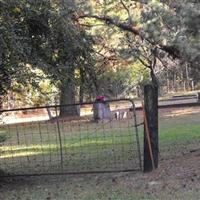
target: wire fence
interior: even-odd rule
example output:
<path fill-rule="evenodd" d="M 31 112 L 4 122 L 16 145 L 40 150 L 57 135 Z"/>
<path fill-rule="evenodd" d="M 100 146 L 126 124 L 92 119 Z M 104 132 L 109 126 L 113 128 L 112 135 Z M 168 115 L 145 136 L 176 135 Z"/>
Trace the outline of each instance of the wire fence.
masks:
<path fill-rule="evenodd" d="M 140 109 L 135 110 L 134 103 L 128 99 L 105 102 L 104 108 L 99 109 L 96 102 L 70 105 L 64 106 L 48 106 L 36 108 L 5 110 L 1 111 L 0 134 L 0 176 L 32 175 L 53 174 L 97 173 L 142 170 L 143 150 L 143 116 Z M 200 145 L 200 125 L 199 121 L 200 115 L 200 106 L 190 107 L 179 107 L 163 107 L 159 108 L 159 159 L 161 164 L 165 160 L 180 159 L 188 155 L 198 154 Z"/>
<path fill-rule="evenodd" d="M 56 174 L 94 173 L 104 172 L 127 171 L 142 170 L 140 146 L 138 131 L 138 127 L 135 108 L 132 101 L 124 99 L 112 101 L 87 103 L 62 106 L 57 105 L 53 106 L 7 110 L 2 111 L 1 117 L 0 134 L 0 176 L 29 175 Z"/>
<path fill-rule="evenodd" d="M 188 105 L 184 105 L 178 104 L 178 106 L 160 106 L 159 109 L 159 165 L 162 165 L 162 163 L 169 162 L 177 160 L 177 162 L 185 157 L 191 156 L 191 160 L 193 156 L 200 156 L 200 104 L 194 105 L 195 106 Z M 138 123 L 142 122 L 143 118 L 142 111 L 139 109 L 137 112 Z M 143 141 L 143 127 L 140 127 L 139 130 L 140 141 Z M 143 142 L 141 142 L 141 149 L 143 149 Z M 196 164 L 200 166 L 200 162 Z"/>

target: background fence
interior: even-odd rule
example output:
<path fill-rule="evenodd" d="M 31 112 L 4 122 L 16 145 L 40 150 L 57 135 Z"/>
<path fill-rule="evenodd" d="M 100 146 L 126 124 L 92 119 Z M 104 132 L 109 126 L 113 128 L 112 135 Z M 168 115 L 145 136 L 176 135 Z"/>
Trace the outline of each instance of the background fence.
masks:
<path fill-rule="evenodd" d="M 136 115 L 133 102 L 127 100 L 107 101 L 107 107 L 110 112 L 110 116 L 103 119 L 94 117 L 96 103 L 90 103 L 62 106 L 51 106 L 36 108 L 19 109 L 3 111 L 2 116 L 0 130 L 0 169 L 1 171 L 0 176 L 53 174 L 76 173 L 92 173 L 103 172 L 124 171 L 141 170 L 141 158 L 138 133 Z M 58 116 L 62 113 L 62 117 Z"/>

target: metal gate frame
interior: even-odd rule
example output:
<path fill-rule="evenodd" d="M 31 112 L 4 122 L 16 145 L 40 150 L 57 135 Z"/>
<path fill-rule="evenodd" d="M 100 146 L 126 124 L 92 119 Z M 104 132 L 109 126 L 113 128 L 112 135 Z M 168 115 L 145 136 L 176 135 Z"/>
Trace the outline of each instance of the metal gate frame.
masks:
<path fill-rule="evenodd" d="M 138 127 L 144 124 L 143 123 L 139 124 L 138 124 L 135 104 L 133 100 L 124 98 L 125 99 L 107 100 L 103 101 L 106 103 L 109 103 L 123 101 L 127 101 L 131 103 L 132 105 L 132 109 L 131 107 L 130 111 L 133 112 L 133 117 L 134 123 L 133 127 L 135 131 L 135 137 L 137 145 L 137 150 L 139 166 L 138 170 L 132 169 L 121 170 L 105 170 L 85 171 L 70 171 L 68 172 L 64 171 L 63 162 L 64 160 L 63 155 L 63 151 L 62 136 L 61 131 L 60 122 L 57 117 L 58 117 L 58 108 L 64 107 L 75 106 L 92 105 L 98 102 L 88 102 L 72 104 L 62 105 L 45 106 L 37 107 L 32 107 L 15 109 L 5 110 L 1 110 L 1 113 L 8 112 L 12 112 L 23 111 L 39 109 L 49 109 L 53 108 L 55 109 L 56 117 L 56 121 L 55 119 L 57 130 L 59 143 L 60 157 L 60 162 L 61 170 L 60 172 L 50 173 L 44 173 L 16 174 L 1 174 L 0 172 L 0 177 L 4 177 L 23 176 L 33 176 L 50 175 L 54 175 L 73 174 L 91 174 L 104 173 L 123 172 L 137 171 L 139 170 L 142 171 L 142 156 L 140 146 L 139 136 L 139 132 Z"/>

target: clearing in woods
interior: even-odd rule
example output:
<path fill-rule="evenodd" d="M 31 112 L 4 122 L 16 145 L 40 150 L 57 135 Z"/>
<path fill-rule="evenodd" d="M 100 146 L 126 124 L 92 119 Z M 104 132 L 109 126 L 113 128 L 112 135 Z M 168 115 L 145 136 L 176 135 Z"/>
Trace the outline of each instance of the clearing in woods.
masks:
<path fill-rule="evenodd" d="M 200 125 L 199 121 L 200 117 L 200 112 L 199 108 L 188 108 L 184 109 L 164 109 L 160 110 L 160 162 L 159 169 L 151 173 L 145 174 L 139 172 L 119 173 L 91 175 L 74 175 L 52 176 L 18 178 L 0 179 L 0 199 L 20 199 L 31 199 L 40 200 L 51 199 L 60 200 L 64 199 L 77 200 L 106 200 L 110 199 L 114 200 L 155 199 L 173 199 L 198 200 L 200 195 L 200 152 L 199 148 L 200 144 Z M 142 139 L 142 128 L 140 131 L 140 136 Z"/>

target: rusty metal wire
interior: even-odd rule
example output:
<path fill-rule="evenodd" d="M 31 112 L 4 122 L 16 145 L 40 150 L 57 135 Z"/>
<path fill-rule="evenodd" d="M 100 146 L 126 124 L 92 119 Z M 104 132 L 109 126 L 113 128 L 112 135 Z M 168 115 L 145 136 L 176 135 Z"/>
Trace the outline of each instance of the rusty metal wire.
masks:
<path fill-rule="evenodd" d="M 110 117 L 106 119 L 94 119 L 94 106 L 97 102 L 68 105 L 60 105 L 32 108 L 27 108 L 7 110 L 3 110 L 2 122 L 0 122 L 0 172 L 0 176 L 38 175 L 55 174 L 97 173 L 142 170 L 141 155 L 138 126 L 142 124 L 137 124 L 136 113 L 134 103 L 128 99 L 121 99 L 123 100 L 106 101 L 110 109 Z M 67 110 L 66 115 L 61 117 L 60 114 L 63 107 Z M 77 111 L 78 115 L 74 115 Z"/>

